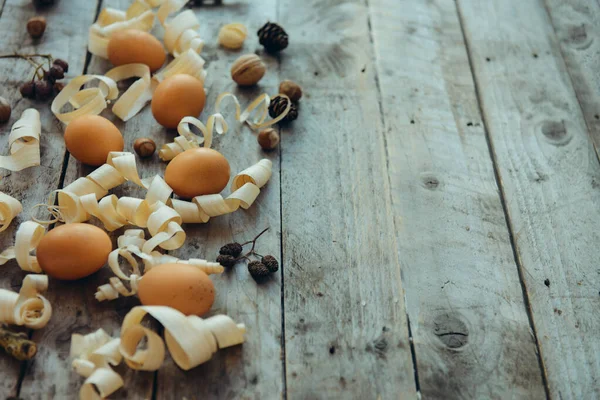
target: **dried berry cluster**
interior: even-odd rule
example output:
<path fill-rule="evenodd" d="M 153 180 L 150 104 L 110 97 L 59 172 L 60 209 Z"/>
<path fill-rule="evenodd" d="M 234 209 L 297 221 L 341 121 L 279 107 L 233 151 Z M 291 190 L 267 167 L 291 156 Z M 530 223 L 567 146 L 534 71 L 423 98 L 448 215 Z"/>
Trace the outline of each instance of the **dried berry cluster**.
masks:
<path fill-rule="evenodd" d="M 55 59 L 47 70 L 42 67 L 42 65 L 38 65 L 31 81 L 25 83 L 20 87 L 20 91 L 23 97 L 33 99 L 42 100 L 46 100 L 50 98 L 55 94 L 61 91 L 65 84 L 56 81 L 63 79 L 68 69 L 69 66 L 67 62 L 61 59 Z M 42 75 L 40 78 L 40 72 Z"/>
<path fill-rule="evenodd" d="M 231 268 L 239 261 L 244 260 L 248 260 L 248 271 L 255 280 L 260 280 L 267 277 L 279 269 L 279 264 L 276 258 L 271 255 L 262 256 L 255 251 L 256 240 L 269 229 L 268 228 L 264 230 L 252 240 L 242 244 L 235 242 L 229 243 L 221 247 L 216 261 L 226 268 Z M 242 256 L 243 246 L 252 243 L 252 249 L 247 253 Z M 250 257 L 256 258 L 253 261 Z"/>

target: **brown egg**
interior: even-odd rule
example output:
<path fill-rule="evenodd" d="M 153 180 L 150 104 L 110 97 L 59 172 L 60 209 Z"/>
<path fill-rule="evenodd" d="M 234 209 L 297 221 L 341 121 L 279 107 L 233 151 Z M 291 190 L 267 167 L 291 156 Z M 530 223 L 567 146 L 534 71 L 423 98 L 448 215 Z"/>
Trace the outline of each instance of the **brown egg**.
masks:
<path fill-rule="evenodd" d="M 178 74 L 166 79 L 159 84 L 154 92 L 151 104 L 152 112 L 157 122 L 167 128 L 176 128 L 181 119 L 186 116 L 191 116 L 195 117 L 199 116 L 204 107 L 206 99 L 204 89 L 203 82 L 193 76 L 185 74 Z"/>
<path fill-rule="evenodd" d="M 226 158 L 220 153 L 214 150 L 207 148 L 193 148 L 185 151 L 176 156 L 168 165 L 165 172 L 165 181 L 174 191 L 177 195 L 183 198 L 191 198 L 202 195 L 219 193 L 223 190 L 229 181 L 230 173 L 230 167 Z"/>
<path fill-rule="evenodd" d="M 187 315 L 202 315 L 209 311 L 214 301 L 215 293 L 214 286 L 208 275 L 197 267 L 185 264 L 173 263 L 165 264 L 154 267 L 144 275 L 139 284 L 138 294 L 142 305 L 159 305 L 172 307 Z"/>
<path fill-rule="evenodd" d="M 139 30 L 131 29 L 115 32 L 110 38 L 107 51 L 109 60 L 116 66 L 134 63 L 140 63 L 148 65 L 152 72 L 158 70 L 164 63 L 166 58 L 166 54 L 163 46 L 159 40 L 149 33 Z"/>
<path fill-rule="evenodd" d="M 65 280 L 76 280 L 92 274 L 104 266 L 112 249 L 112 244 L 107 232 L 93 225 L 82 223 L 73 223 L 56 227 L 46 234 L 39 243 L 36 254 L 40 266 L 45 273 L 53 278 Z"/>
<path fill-rule="evenodd" d="M 124 145 L 123 136 L 117 127 L 110 121 L 103 117 L 95 115 L 86 115 L 75 119 L 68 124 L 65 131 L 64 136 L 65 143 L 68 150 L 76 159 L 85 164 L 93 166 L 99 166 L 105 163 L 109 152 L 114 151 L 123 151 Z"/>

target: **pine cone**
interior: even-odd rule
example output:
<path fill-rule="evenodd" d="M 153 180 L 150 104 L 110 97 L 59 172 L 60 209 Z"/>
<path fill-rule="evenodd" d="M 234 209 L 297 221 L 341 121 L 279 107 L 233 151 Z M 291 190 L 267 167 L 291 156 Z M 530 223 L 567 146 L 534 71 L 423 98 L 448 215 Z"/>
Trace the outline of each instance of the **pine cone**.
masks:
<path fill-rule="evenodd" d="M 271 273 L 278 271 L 279 266 L 278 262 L 274 256 L 270 255 L 265 255 L 267 256 L 262 257 L 261 262 L 268 268 Z"/>
<path fill-rule="evenodd" d="M 284 97 L 277 95 L 271 99 L 269 106 L 269 115 L 273 118 L 275 118 L 285 111 L 287 104 L 289 100 Z M 296 105 L 292 103 L 291 107 L 288 113 L 279 123 L 287 123 L 297 119 L 298 115 L 298 111 Z"/>
<path fill-rule="evenodd" d="M 271 53 L 275 53 L 280 51 L 284 49 L 288 46 L 288 35 L 282 27 L 275 23 L 267 22 L 263 27 L 258 30 L 257 34 L 259 38 L 259 43 L 264 46 L 266 51 Z"/>
<path fill-rule="evenodd" d="M 269 270 L 262 262 L 258 261 L 253 261 L 248 264 L 248 270 L 252 277 L 257 280 L 263 278 L 267 276 L 271 273 Z"/>
<path fill-rule="evenodd" d="M 224 255 L 222 254 L 217 257 L 216 261 L 224 267 L 229 268 L 235 266 L 236 262 L 236 258 L 230 255 Z"/>
<path fill-rule="evenodd" d="M 238 257 L 241 253 L 243 249 L 241 244 L 240 244 L 236 242 L 232 242 L 234 243 L 229 243 L 221 247 L 219 253 L 222 255 L 229 255 L 234 257 Z"/>

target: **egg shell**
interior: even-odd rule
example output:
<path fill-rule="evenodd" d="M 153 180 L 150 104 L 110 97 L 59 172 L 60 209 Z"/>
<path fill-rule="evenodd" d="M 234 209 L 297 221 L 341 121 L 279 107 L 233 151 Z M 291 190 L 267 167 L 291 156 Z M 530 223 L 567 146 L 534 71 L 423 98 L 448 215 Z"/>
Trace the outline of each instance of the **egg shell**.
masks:
<path fill-rule="evenodd" d="M 230 165 L 226 158 L 220 153 L 215 150 L 208 148 L 193 148 L 185 151 L 177 155 L 167 166 L 164 177 L 166 182 L 173 190 L 177 195 L 183 198 L 191 198 L 202 195 L 219 193 L 226 187 L 230 177 Z"/>
<path fill-rule="evenodd" d="M 214 285 L 206 273 L 197 267 L 186 264 L 173 263 L 165 264 L 154 267 L 144 274 L 139 284 L 138 293 L 142 305 L 159 305 L 171 307 L 187 315 L 202 315 L 209 311 L 214 301 L 215 295 Z"/>
<path fill-rule="evenodd" d="M 156 71 L 164 64 L 166 57 L 165 49 L 159 40 L 149 33 L 140 30 L 132 29 L 115 32 L 110 38 L 107 49 L 108 57 L 112 64 L 117 66 L 134 63 L 139 63 L 146 64 L 152 72 Z"/>
<path fill-rule="evenodd" d="M 65 129 L 64 138 L 67 150 L 78 160 L 83 163 L 92 166 L 99 166 L 105 163 L 108 155 L 112 151 L 123 151 L 124 145 L 123 137 L 120 131 L 112 122 L 105 118 L 97 115 L 86 115 L 77 118 L 70 122 Z"/>
<path fill-rule="evenodd" d="M 204 107 L 206 99 L 203 82 L 195 77 L 185 74 L 178 74 L 163 80 L 157 87 L 153 95 L 151 105 L 153 115 L 159 124 L 167 128 L 175 129 L 183 117 L 190 116 L 196 117 L 200 115 Z"/>
<path fill-rule="evenodd" d="M 59 226 L 48 232 L 41 240 L 37 248 L 36 255 L 40 266 L 45 273 L 54 278 L 64 280 L 76 280 L 92 274 L 104 266 L 112 249 L 112 244 L 107 232 L 93 225 L 82 223 L 73 223 Z"/>

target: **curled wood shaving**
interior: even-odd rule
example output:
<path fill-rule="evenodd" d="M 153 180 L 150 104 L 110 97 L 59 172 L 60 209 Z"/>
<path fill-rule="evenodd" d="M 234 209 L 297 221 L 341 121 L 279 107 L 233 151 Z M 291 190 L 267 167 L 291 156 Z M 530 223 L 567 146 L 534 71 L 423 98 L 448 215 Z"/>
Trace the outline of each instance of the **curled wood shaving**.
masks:
<path fill-rule="evenodd" d="M 107 49 L 110 38 L 114 33 L 127 29 L 136 29 L 148 32 L 152 29 L 156 16 L 164 29 L 164 43 L 167 51 L 177 57 L 191 49 L 196 55 L 202 51 L 204 43 L 198 32 L 200 24 L 192 9 L 177 13 L 187 4 L 187 0 L 135 0 L 126 11 L 109 8 L 105 8 L 100 14 L 97 21 L 89 28 L 88 47 L 90 53 L 108 59 Z M 153 9 L 159 7 L 155 14 Z M 171 17 L 174 12 L 178 14 Z"/>
<path fill-rule="evenodd" d="M 124 385 L 122 378 L 111 369 L 111 365 L 118 365 L 123 359 L 130 368 L 137 370 L 154 371 L 160 368 L 165 358 L 165 343 L 161 337 L 153 331 L 140 324 L 148 313 L 164 326 L 166 346 L 176 364 L 184 370 L 189 370 L 209 360 L 218 349 L 233 346 L 244 342 L 245 325 L 234 322 L 231 318 L 225 315 L 218 315 L 205 319 L 195 316 L 187 316 L 172 308 L 161 306 L 139 306 L 133 308 L 126 316 L 122 324 L 120 338 L 112 338 L 101 329 L 84 336 L 77 334 L 72 335 L 71 355 L 75 372 L 87 378 L 80 391 L 80 399 L 84 400 L 105 398 Z M 145 348 L 139 349 L 142 339 L 146 339 Z"/>
<path fill-rule="evenodd" d="M 40 165 L 40 148 L 39 144 L 41 132 L 41 126 L 40 115 L 37 110 L 31 108 L 23 111 L 21 118 L 14 123 L 11 129 L 8 141 L 9 143 L 10 155 L 6 156 L 0 156 L 0 167 L 12 171 L 19 171 L 34 166 Z"/>
<path fill-rule="evenodd" d="M 208 118 L 205 126 L 198 118 L 190 117 L 185 117 L 179 122 L 178 129 L 179 136 L 171 143 L 163 145 L 159 151 L 159 157 L 164 161 L 170 161 L 178 154 L 186 150 L 198 147 L 202 144 L 206 147 L 211 147 L 214 133 L 223 134 L 228 131 L 228 125 L 220 110 L 223 101 L 228 98 L 232 99 L 236 110 L 235 117 L 238 122 L 248 124 L 252 130 L 263 129 L 280 121 L 288 114 L 291 108 L 291 102 L 287 96 L 279 94 L 281 96 L 287 98 L 288 102 L 287 106 L 283 113 L 276 118 L 266 121 L 270 101 L 270 97 L 266 94 L 261 95 L 251 102 L 246 109 L 242 112 L 239 100 L 231 93 L 226 92 L 219 95 L 215 104 L 215 113 Z M 198 128 L 204 136 L 202 137 L 195 135 L 191 130 L 191 126 Z"/>
<path fill-rule="evenodd" d="M 236 50 L 241 48 L 247 36 L 247 27 L 240 23 L 231 23 L 223 26 L 220 30 L 218 36 L 218 43 L 222 46 L 229 49 Z"/>
<path fill-rule="evenodd" d="M 33 329 L 39 329 L 44 327 L 48 322 L 52 313 L 52 308 L 48 300 L 41 295 L 47 289 L 48 283 L 48 279 L 46 275 L 26 275 L 19 293 L 4 289 L 0 289 L 0 323 L 20 325 Z"/>
<path fill-rule="evenodd" d="M 0 265 L 5 265 L 9 260 L 16 259 L 18 264 L 21 269 L 28 272 L 41 273 L 42 271 L 37 260 L 36 256 L 30 254 L 37 246 L 45 233 L 45 227 L 33 221 L 26 221 L 21 224 L 17 230 L 14 247 L 10 247 L 2 252 L 0 255 Z"/>
<path fill-rule="evenodd" d="M 200 259 L 181 260 L 175 257 L 163 254 L 156 251 L 144 252 L 147 241 L 143 230 L 137 229 L 126 230 L 118 239 L 118 248 L 111 252 L 108 259 L 108 265 L 116 276 L 111 278 L 108 283 L 99 287 L 95 295 L 98 301 L 118 299 L 119 295 L 127 297 L 137 293 L 139 281 L 142 279 L 143 274 L 155 266 L 167 263 L 180 263 L 192 265 L 197 267 L 208 274 L 221 274 L 225 269 L 218 263 L 208 261 Z M 121 268 L 119 261 L 121 256 L 128 262 L 130 271 L 129 275 L 125 274 Z M 144 265 L 143 272 L 140 266 L 134 255 L 141 259 Z M 129 282 L 130 290 L 124 285 L 123 281 Z"/>
<path fill-rule="evenodd" d="M 22 206 L 20 202 L 16 199 L 4 193 L 0 192 L 0 232 L 6 230 L 12 221 L 22 210 Z"/>

